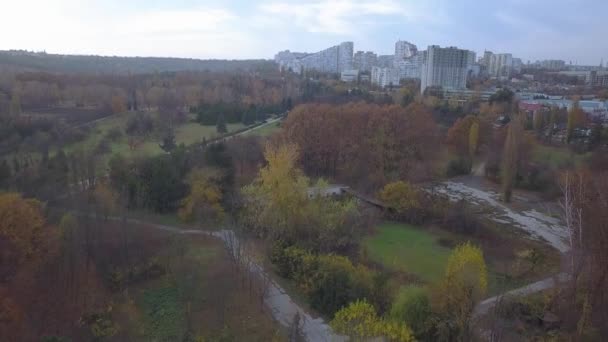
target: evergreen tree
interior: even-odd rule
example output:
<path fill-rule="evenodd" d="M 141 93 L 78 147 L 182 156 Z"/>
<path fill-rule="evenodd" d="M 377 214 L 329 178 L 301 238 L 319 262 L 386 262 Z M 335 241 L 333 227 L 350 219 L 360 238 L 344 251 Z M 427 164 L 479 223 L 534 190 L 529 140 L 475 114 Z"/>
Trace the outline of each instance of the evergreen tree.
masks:
<path fill-rule="evenodd" d="M 3 158 L 2 163 L 0 163 L 0 185 L 4 184 L 11 176 L 11 170 L 9 165 L 5 158 L 4 160 Z"/>
<path fill-rule="evenodd" d="M 168 153 L 172 151 L 176 148 L 175 136 L 172 130 L 169 130 L 165 136 L 163 138 L 162 144 L 158 144 L 164 151 Z"/>
<path fill-rule="evenodd" d="M 224 115 L 223 116 L 223 113 L 218 116 L 218 118 L 216 128 L 217 128 L 217 132 L 221 134 L 227 133 L 227 128 Z"/>

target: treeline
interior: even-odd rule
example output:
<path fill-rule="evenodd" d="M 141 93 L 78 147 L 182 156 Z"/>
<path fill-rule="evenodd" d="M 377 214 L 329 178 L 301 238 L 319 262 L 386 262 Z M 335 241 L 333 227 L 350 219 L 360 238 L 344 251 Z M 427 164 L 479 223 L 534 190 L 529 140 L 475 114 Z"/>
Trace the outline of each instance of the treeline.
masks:
<path fill-rule="evenodd" d="M 178 58 L 98 56 L 92 55 L 64 55 L 11 50 L 12 51 L 0 51 L 0 65 L 4 65 L 9 67 L 52 72 L 77 73 L 131 73 L 135 74 L 161 72 L 190 71 L 210 71 L 214 72 L 237 71 L 268 71 L 276 68 L 275 62 L 265 60 L 209 60 Z"/>
<path fill-rule="evenodd" d="M 433 163 L 440 148 L 439 128 L 434 121 L 431 113 L 423 104 L 412 104 L 406 107 L 393 105 L 387 106 L 363 103 L 350 103 L 345 105 L 311 104 L 298 106 L 290 113 L 283 126 L 283 136 L 285 140 L 297 144 L 300 150 L 300 161 L 306 173 L 315 176 L 322 176 L 365 189 L 377 189 L 388 182 L 401 179 L 420 181 L 432 177 L 434 172 Z"/>
<path fill-rule="evenodd" d="M 292 108 L 293 100 L 289 97 L 284 99 L 279 103 L 266 105 L 266 104 L 257 105 L 253 104 L 246 106 L 241 104 L 233 103 L 202 104 L 197 107 L 192 107 L 191 111 L 197 114 L 196 120 L 203 125 L 215 125 L 219 122 L 223 121 L 227 123 L 242 123 L 245 125 L 250 125 L 256 122 L 265 121 L 270 114 L 282 114 Z"/>
<path fill-rule="evenodd" d="M 270 72 L 263 74 L 250 73 L 188 72 L 180 72 L 134 75 L 127 74 L 107 75 L 77 74 L 51 74 L 39 72 L 27 72 L 23 73 L 0 73 L 0 110 L 8 111 L 10 105 L 26 110 L 37 110 L 56 106 L 97 107 L 113 110 L 120 104 L 119 110 L 157 108 L 167 89 L 173 93 L 180 107 L 195 107 L 200 104 L 233 103 L 245 105 L 277 105 L 288 98 L 297 99 L 300 92 L 299 80 L 289 76 L 283 77 L 277 72 Z"/>

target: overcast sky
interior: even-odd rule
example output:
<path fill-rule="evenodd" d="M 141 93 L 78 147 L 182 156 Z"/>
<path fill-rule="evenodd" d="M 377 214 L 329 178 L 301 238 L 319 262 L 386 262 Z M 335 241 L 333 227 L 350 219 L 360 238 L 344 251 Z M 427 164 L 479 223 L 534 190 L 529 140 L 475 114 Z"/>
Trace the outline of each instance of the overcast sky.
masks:
<path fill-rule="evenodd" d="M 510 52 L 526 61 L 551 58 L 593 65 L 599 64 L 601 57 L 608 61 L 608 0 L 317 0 L 303 1 L 281 0 L 226 0 L 218 1 L 162 0 L 0 0 L 0 49 L 23 49 L 56 53 L 140 56 L 168 56 L 202 58 L 270 58 L 279 50 L 314 52 L 343 41 L 353 41 L 357 50 L 372 50 L 381 54 L 393 53 L 395 40 L 407 40 L 423 48 L 430 44 L 456 46 L 473 50 L 480 54 L 486 49 L 496 52 Z"/>

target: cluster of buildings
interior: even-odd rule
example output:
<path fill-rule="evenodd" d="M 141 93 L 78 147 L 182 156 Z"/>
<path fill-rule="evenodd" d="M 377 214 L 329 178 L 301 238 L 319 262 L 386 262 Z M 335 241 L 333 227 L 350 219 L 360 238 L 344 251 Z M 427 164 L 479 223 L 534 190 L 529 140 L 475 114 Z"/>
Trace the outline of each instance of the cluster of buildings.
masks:
<path fill-rule="evenodd" d="M 373 84 L 383 87 L 397 86 L 405 79 L 420 79 L 421 94 L 430 88 L 440 88 L 443 92 L 455 95 L 466 92 L 467 79 L 480 76 L 509 81 L 513 76 L 521 73 L 524 63 L 520 58 L 516 58 L 510 53 L 495 53 L 486 50 L 478 60 L 475 52 L 455 47 L 442 47 L 435 45 L 428 46 L 426 50 L 418 50 L 416 45 L 404 40 L 400 40 L 395 43 L 394 55 L 378 55 L 371 51 L 354 51 L 353 42 L 346 42 L 315 53 L 307 53 L 283 51 L 275 55 L 275 61 L 282 70 L 289 70 L 301 74 L 311 70 L 328 73 L 340 74 L 342 80 L 346 82 L 365 81 L 369 80 Z M 608 73 L 600 63 L 600 68 L 575 68 L 562 60 L 545 60 L 525 64 L 527 69 L 541 69 L 546 71 L 584 78 L 587 85 L 598 86 L 608 86 Z"/>
<path fill-rule="evenodd" d="M 406 41 L 400 40 L 395 43 L 394 55 L 378 55 L 371 51 L 357 51 L 353 53 L 353 42 L 346 42 L 315 53 L 292 52 L 288 50 L 280 52 L 275 55 L 275 61 L 282 70 L 288 70 L 300 74 L 310 70 L 340 74 L 343 81 L 348 81 L 358 80 L 362 77 L 381 87 L 398 86 L 403 79 L 420 79 L 422 84 L 422 91 L 429 87 L 441 87 L 447 89 L 466 89 L 466 78 L 471 73 L 478 74 L 480 69 L 475 67 L 475 52 L 452 47 L 444 48 L 437 46 L 429 46 L 427 50 L 419 51 L 416 45 Z"/>

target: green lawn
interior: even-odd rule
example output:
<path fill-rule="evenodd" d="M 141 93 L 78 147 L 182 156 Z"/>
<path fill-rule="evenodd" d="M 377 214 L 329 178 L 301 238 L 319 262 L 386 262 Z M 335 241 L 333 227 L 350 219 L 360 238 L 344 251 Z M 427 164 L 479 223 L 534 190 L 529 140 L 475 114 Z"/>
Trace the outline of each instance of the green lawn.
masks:
<path fill-rule="evenodd" d="M 208 282 L 212 281 L 207 273 L 210 263 L 217 262 L 217 258 L 223 257 L 221 243 L 202 246 L 186 239 L 168 248 L 176 254 L 178 249 L 182 251 L 183 257 L 174 256 L 170 270 L 176 274 L 169 274 L 149 284 L 136 295 L 136 305 L 141 314 L 141 332 L 147 340 L 162 341 L 168 341 L 181 340 L 188 326 L 187 308 L 197 308 L 205 303 L 205 298 L 212 295 L 204 291 Z"/>
<path fill-rule="evenodd" d="M 442 277 L 447 260 L 451 250 L 439 244 L 436 236 L 420 228 L 405 224 L 387 222 L 380 225 L 375 234 L 364 239 L 363 245 L 372 260 L 379 263 L 392 270 L 401 271 L 414 275 L 425 282 L 436 282 Z"/>
<path fill-rule="evenodd" d="M 100 171 L 102 171 L 111 155 L 119 153 L 127 158 L 131 158 L 135 156 L 151 156 L 163 153 L 163 150 L 159 147 L 160 139 L 153 136 L 149 137 L 134 149 L 129 148 L 128 138 L 124 132 L 128 118 L 135 113 L 121 113 L 104 118 L 95 124 L 88 136 L 84 140 L 66 147 L 63 150 L 69 153 L 78 149 L 89 150 L 94 149 L 107 133 L 109 131 L 116 128 L 122 133 L 122 137 L 109 143 L 110 151 L 102 156 L 102 162 L 100 166 Z M 216 126 L 204 126 L 194 122 L 188 122 L 175 127 L 175 139 L 177 144 L 182 144 L 189 145 L 201 142 L 203 138 L 210 139 L 217 136 Z M 229 132 L 235 131 L 244 127 L 242 123 L 227 124 L 227 128 Z"/>

